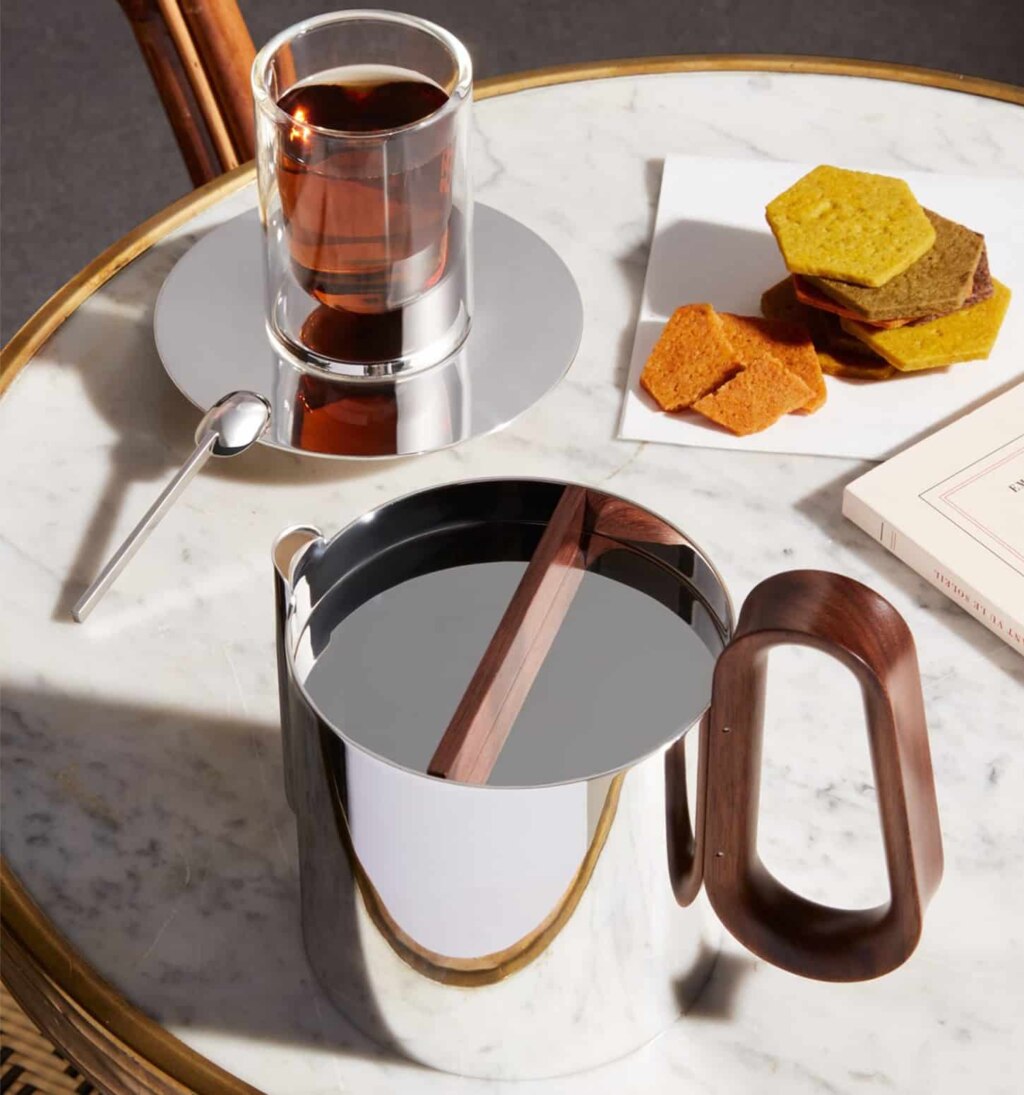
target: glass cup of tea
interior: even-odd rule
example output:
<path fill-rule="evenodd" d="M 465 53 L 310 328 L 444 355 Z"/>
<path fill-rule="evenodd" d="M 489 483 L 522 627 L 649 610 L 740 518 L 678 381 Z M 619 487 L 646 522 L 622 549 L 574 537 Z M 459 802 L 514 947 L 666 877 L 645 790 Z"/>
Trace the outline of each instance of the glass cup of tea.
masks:
<path fill-rule="evenodd" d="M 463 43 L 439 26 L 415 17 L 391 12 L 355 10 L 309 18 L 276 36 L 256 55 L 252 79 L 256 109 L 259 203 L 265 238 L 267 327 L 276 348 L 294 362 L 343 376 L 380 378 L 433 365 L 452 356 L 468 335 L 471 319 L 471 203 L 467 149 L 472 90 L 472 64 Z"/>

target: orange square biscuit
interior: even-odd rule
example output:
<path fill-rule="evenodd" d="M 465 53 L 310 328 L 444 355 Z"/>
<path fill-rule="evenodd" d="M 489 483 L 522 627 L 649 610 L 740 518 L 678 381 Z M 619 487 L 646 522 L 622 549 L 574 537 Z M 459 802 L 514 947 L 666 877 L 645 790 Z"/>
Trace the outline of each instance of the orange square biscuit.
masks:
<path fill-rule="evenodd" d="M 679 307 L 667 322 L 645 365 L 640 378 L 641 385 L 664 411 L 676 411 L 686 408 L 717 387 L 743 366 L 742 362 L 726 337 L 722 321 L 710 304 L 700 303 Z"/>
<path fill-rule="evenodd" d="M 803 380 L 812 393 L 804 404 L 796 408 L 796 413 L 813 413 L 825 403 L 827 396 L 826 386 L 815 347 L 806 327 L 799 323 L 722 313 L 721 317 L 727 338 L 744 364 L 748 366 L 758 361 L 775 360 Z"/>
<path fill-rule="evenodd" d="M 811 397 L 811 389 L 797 376 L 777 361 L 762 359 L 751 364 L 710 394 L 697 401 L 692 408 L 701 414 L 739 436 L 761 431 L 771 425 L 783 415 L 804 405 Z"/>

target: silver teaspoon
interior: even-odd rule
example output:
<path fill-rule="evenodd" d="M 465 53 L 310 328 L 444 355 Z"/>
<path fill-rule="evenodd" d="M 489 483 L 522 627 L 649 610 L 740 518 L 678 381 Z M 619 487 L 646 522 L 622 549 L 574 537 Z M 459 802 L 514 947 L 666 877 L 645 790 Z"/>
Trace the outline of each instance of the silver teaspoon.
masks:
<path fill-rule="evenodd" d="M 82 623 L 123 570 L 147 537 L 211 456 L 230 457 L 244 452 L 261 437 L 269 425 L 271 412 L 269 402 L 261 395 L 247 391 L 238 391 L 226 395 L 213 405 L 200 422 L 195 434 L 196 448 L 144 516 L 72 609 L 73 619 Z"/>

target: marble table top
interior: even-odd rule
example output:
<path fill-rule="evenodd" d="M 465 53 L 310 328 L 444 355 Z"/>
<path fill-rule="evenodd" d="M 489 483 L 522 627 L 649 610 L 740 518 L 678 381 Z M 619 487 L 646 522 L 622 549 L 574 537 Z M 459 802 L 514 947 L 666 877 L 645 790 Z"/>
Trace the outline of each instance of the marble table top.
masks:
<path fill-rule="evenodd" d="M 866 469 L 854 461 L 623 443 L 614 437 L 663 157 L 670 153 L 818 161 L 837 157 L 884 169 L 1024 175 L 1024 112 L 1009 104 L 923 87 L 845 77 L 717 73 L 624 77 L 531 90 L 477 105 L 473 153 L 478 197 L 531 225 L 565 257 L 582 289 L 587 320 L 579 358 L 557 389 L 509 429 L 452 451 L 390 464 L 315 462 L 264 449 L 202 473 L 85 627 L 71 623 L 67 608 L 189 449 L 197 415 L 162 374 L 151 332 L 154 297 L 171 266 L 199 234 L 255 202 L 251 185 L 172 234 L 107 283 L 50 340 L 0 403 L 0 545 L 3 664 L 3 854 L 67 939 L 131 1000 L 201 1053 L 268 1093 L 537 1091 L 537 1095 L 676 1092 L 1009 1092 L 1017 1089 L 1024 992 L 1024 769 L 1021 760 L 1024 660 L 840 516 L 841 486 Z M 763 963 L 727 939 L 711 982 L 692 1013 L 638 1054 L 589 1074 L 517 1087 L 456 1079 L 384 1055 L 334 1012 L 317 987 L 300 944 L 295 829 L 281 789 L 269 544 L 283 526 L 310 521 L 332 532 L 384 498 L 456 478 L 504 475 L 566 477 L 627 495 L 685 528 L 720 567 L 737 602 L 764 576 L 789 567 L 833 568 L 875 586 L 907 617 L 918 643 L 945 841 L 946 873 L 915 956 L 895 974 L 869 984 L 833 985 L 798 979 Z M 810 897 L 853 906 L 883 899 L 886 888 L 871 770 L 855 684 L 821 655 L 786 650 L 773 657 L 760 844 L 766 863 Z"/>

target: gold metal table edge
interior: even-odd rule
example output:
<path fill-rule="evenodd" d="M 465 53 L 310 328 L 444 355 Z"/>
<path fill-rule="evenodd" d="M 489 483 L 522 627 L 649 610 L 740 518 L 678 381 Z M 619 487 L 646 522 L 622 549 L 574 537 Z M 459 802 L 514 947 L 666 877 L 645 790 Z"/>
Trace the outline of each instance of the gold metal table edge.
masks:
<path fill-rule="evenodd" d="M 143 1075 L 150 1090 L 164 1095 L 192 1093 L 199 1095 L 260 1095 L 258 1090 L 224 1070 L 194 1050 L 132 1004 L 74 950 L 35 903 L 7 863 L 0 860 L 0 886 L 2 890 L 2 935 L 4 958 L 3 981 L 24 1011 L 59 1047 L 81 1073 L 107 1091 L 143 1090 L 135 1085 Z"/>
<path fill-rule="evenodd" d="M 0 861 L 3 936 L 25 953 L 37 976 L 63 997 L 67 1011 L 75 1010 L 81 1022 L 91 1023 L 112 1046 L 123 1047 L 147 1066 L 166 1091 L 187 1090 L 238 1095 L 259 1092 L 201 1056 L 135 1007 L 74 951 L 25 891 L 6 862 Z M 809 56 L 725 54 L 638 58 L 556 66 L 486 79 L 477 83 L 474 94 L 478 100 L 565 83 L 635 75 L 748 71 L 851 76 L 887 80 L 962 92 L 1024 106 L 1024 88 L 988 79 L 893 63 Z M 248 162 L 175 201 L 110 246 L 48 299 L 23 325 L 0 352 L 0 396 L 67 317 L 120 270 L 168 234 L 252 181 L 256 169 Z M 23 991 L 11 990 L 27 1013 L 53 1037 L 54 1024 L 48 1024 L 37 1001 L 30 1000 Z M 74 1058 L 75 1048 L 65 1045 L 68 1055 Z"/>
<path fill-rule="evenodd" d="M 808 55 L 742 54 L 695 54 L 621 59 L 554 66 L 485 79 L 474 85 L 477 99 L 565 83 L 626 76 L 687 73 L 726 72 L 763 72 L 787 74 L 840 75 L 892 81 L 957 91 L 1024 106 L 1024 87 L 1013 84 L 936 69 L 890 62 Z"/>

